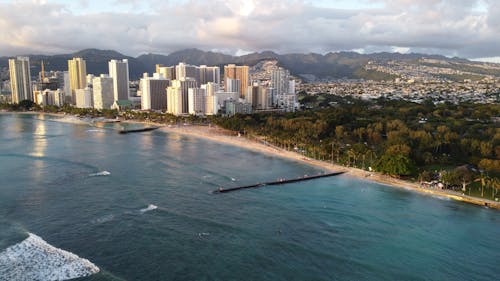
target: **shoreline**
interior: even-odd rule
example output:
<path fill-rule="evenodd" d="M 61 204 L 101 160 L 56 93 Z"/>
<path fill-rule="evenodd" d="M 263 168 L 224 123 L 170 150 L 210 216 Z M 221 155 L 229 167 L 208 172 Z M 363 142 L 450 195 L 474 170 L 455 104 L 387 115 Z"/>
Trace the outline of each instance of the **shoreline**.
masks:
<path fill-rule="evenodd" d="M 411 182 L 395 178 L 375 172 L 371 172 L 352 167 L 347 167 L 318 160 L 309 158 L 295 152 L 285 150 L 243 137 L 232 135 L 230 131 L 216 127 L 200 126 L 195 125 L 181 126 L 166 126 L 162 124 L 151 122 L 145 122 L 129 120 L 125 120 L 121 122 L 141 123 L 144 124 L 162 126 L 159 131 L 195 137 L 235 146 L 273 156 L 279 157 L 324 169 L 329 172 L 345 172 L 345 175 L 356 178 L 374 182 L 394 188 L 406 190 L 432 196 L 442 197 L 480 206 L 498 209 L 500 210 L 500 202 L 469 196 L 450 190 L 442 190 L 426 188 L 422 188 L 418 183 Z"/>
<path fill-rule="evenodd" d="M 357 168 L 351 167 L 347 167 L 336 164 L 309 158 L 295 152 L 282 149 L 269 144 L 264 144 L 256 140 L 251 140 L 245 137 L 238 137 L 234 132 L 214 126 L 186 125 L 166 125 L 161 123 L 119 118 L 122 123 L 132 123 L 158 126 L 160 131 L 167 133 L 171 133 L 205 139 L 218 143 L 222 143 L 265 154 L 265 155 L 278 157 L 301 163 L 323 169 L 327 172 L 345 172 L 345 175 L 359 179 L 366 180 L 388 186 L 393 188 L 402 189 L 426 195 L 442 197 L 480 206 L 498 209 L 500 210 L 500 203 L 492 200 L 469 196 L 455 191 L 424 188 L 417 183 L 394 178 L 377 172 L 371 172 Z M 12 112 L 4 111 L 0 113 L 31 114 L 45 114 L 57 117 L 77 117 L 69 114 L 61 113 L 27 112 Z"/>

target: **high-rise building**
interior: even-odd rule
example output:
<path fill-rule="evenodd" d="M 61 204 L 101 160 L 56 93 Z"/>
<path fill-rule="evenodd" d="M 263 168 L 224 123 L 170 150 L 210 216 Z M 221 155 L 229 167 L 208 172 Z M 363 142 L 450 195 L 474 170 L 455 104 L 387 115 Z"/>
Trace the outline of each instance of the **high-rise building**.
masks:
<path fill-rule="evenodd" d="M 219 109 L 218 104 L 218 100 L 216 95 L 208 96 L 208 94 L 205 98 L 206 103 L 205 108 L 205 115 L 215 115 L 217 114 Z"/>
<path fill-rule="evenodd" d="M 54 105 L 59 107 L 64 105 L 65 101 L 65 97 L 64 92 L 59 89 L 54 92 Z"/>
<path fill-rule="evenodd" d="M 96 77 L 92 74 L 87 74 L 86 79 L 86 83 L 87 87 L 91 88 L 92 87 L 93 79 Z"/>
<path fill-rule="evenodd" d="M 209 82 L 220 84 L 220 68 L 216 66 L 212 66 L 212 67 L 204 65 L 199 66 L 199 73 L 200 79 L 199 84 L 205 84 Z"/>
<path fill-rule="evenodd" d="M 273 70 L 271 76 L 271 87 L 275 89 L 276 91 L 276 95 L 278 96 L 283 95 L 288 93 L 289 87 L 289 74 L 288 70 L 285 69 L 280 67 L 280 68 Z"/>
<path fill-rule="evenodd" d="M 173 88 L 177 88 L 181 89 L 182 97 L 182 113 L 184 114 L 188 114 L 188 89 L 191 88 L 197 88 L 197 83 L 195 79 L 191 78 L 187 77 L 189 78 L 183 78 L 171 81 L 171 87 Z"/>
<path fill-rule="evenodd" d="M 239 92 L 240 94 L 240 98 L 245 98 L 245 96 L 247 88 L 250 84 L 249 67 L 247 66 L 237 66 L 233 64 L 229 64 L 229 65 L 224 66 L 224 78 L 225 88 L 227 92 L 228 82 L 228 78 L 232 79 L 236 79 L 240 80 L 240 87 Z"/>
<path fill-rule="evenodd" d="M 191 65 L 181 62 L 175 67 L 176 71 L 176 80 L 178 80 L 190 78 L 194 79 L 199 85 L 200 81 L 200 75 L 199 68 L 196 66 Z"/>
<path fill-rule="evenodd" d="M 257 99 L 257 103 L 255 107 L 256 109 L 261 110 L 265 110 L 269 108 L 270 107 L 269 102 L 268 92 L 266 88 L 261 86 L 259 86 L 258 96 Z M 252 104 L 254 101 L 253 99 Z"/>
<path fill-rule="evenodd" d="M 252 106 L 250 103 L 237 101 L 233 100 L 228 100 L 224 101 L 224 109 L 226 110 L 223 112 L 227 115 L 231 116 L 237 114 L 248 114 L 252 113 Z"/>
<path fill-rule="evenodd" d="M 167 113 L 169 113 L 177 116 L 180 115 L 184 114 L 183 109 L 183 105 L 184 101 L 183 96 L 182 89 L 178 87 L 172 87 L 172 86 L 167 88 Z"/>
<path fill-rule="evenodd" d="M 174 66 L 167 67 L 165 66 L 161 66 L 157 64 L 156 67 L 156 73 L 162 74 L 164 78 L 168 79 L 169 80 L 175 80 L 176 78 L 176 70 Z"/>
<path fill-rule="evenodd" d="M 206 95 L 205 100 L 206 104 L 205 105 L 205 115 L 216 115 L 218 112 L 218 99 L 215 92 L 219 92 L 219 83 L 209 82 L 207 84 L 201 85 L 201 88 L 206 90 L 205 91 Z"/>
<path fill-rule="evenodd" d="M 170 86 L 170 80 L 166 79 L 162 75 L 158 73 L 154 73 L 152 77 L 148 77 L 148 73 L 144 73 L 143 77 L 140 81 L 141 97 L 141 109 L 146 110 L 166 110 L 168 102 L 166 89 Z"/>
<path fill-rule="evenodd" d="M 269 105 L 268 93 L 267 88 L 263 86 L 258 83 L 254 83 L 253 85 L 248 87 L 247 94 L 245 101 L 252 104 L 252 108 L 258 110 L 263 110 L 268 109 Z"/>
<path fill-rule="evenodd" d="M 296 103 L 295 85 L 295 81 L 290 79 L 289 71 L 280 67 L 272 71 L 271 78 L 271 86 L 275 92 L 274 101 L 274 105 L 286 111 L 295 111 Z"/>
<path fill-rule="evenodd" d="M 72 103 L 76 104 L 76 89 L 83 89 L 87 86 L 87 82 L 86 77 L 87 76 L 86 69 L 86 61 L 81 58 L 73 58 L 72 60 L 68 60 L 68 69 L 70 81 L 69 86 L 70 84 L 70 90 L 72 99 Z"/>
<path fill-rule="evenodd" d="M 12 102 L 17 104 L 23 100 L 34 100 L 31 84 L 30 63 L 28 57 L 19 57 L 16 59 L 9 59 L 9 68 L 11 88 Z"/>
<path fill-rule="evenodd" d="M 65 96 L 65 103 L 71 103 L 71 98 L 72 96 L 70 86 L 70 80 L 69 71 L 64 71 L 63 77 L 64 81 L 63 91 Z"/>
<path fill-rule="evenodd" d="M 60 89 L 56 90 L 44 89 L 46 90 L 35 91 L 36 93 L 36 103 L 42 106 L 53 105 L 58 106 L 62 106 L 64 103 L 64 94 Z"/>
<path fill-rule="evenodd" d="M 269 107 L 273 107 L 276 108 L 277 106 L 277 100 L 276 93 L 276 89 L 275 89 L 271 87 L 269 88 L 267 88 L 268 103 Z"/>
<path fill-rule="evenodd" d="M 118 100 L 128 100 L 130 96 L 129 89 L 129 73 L 128 60 L 124 58 L 122 61 L 116 60 L 112 60 L 108 63 L 109 67 L 109 75 L 113 80 L 114 93 L 113 97 L 115 101 Z"/>
<path fill-rule="evenodd" d="M 219 92 L 219 84 L 217 83 L 212 82 L 208 82 L 200 87 L 206 90 L 206 95 L 209 96 L 214 96 L 216 92 Z"/>
<path fill-rule="evenodd" d="M 242 95 L 241 88 L 241 80 L 237 79 L 230 78 L 226 78 L 226 86 L 225 91 L 228 92 L 237 92 L 239 97 L 245 98 L 245 95 Z M 245 91 L 246 93 L 246 88 Z"/>
<path fill-rule="evenodd" d="M 93 95 L 92 94 L 92 90 L 88 87 L 87 87 L 83 89 L 77 89 L 75 90 L 76 102 L 76 107 L 81 108 L 91 108 L 93 107 L 93 103 L 92 99 Z"/>
<path fill-rule="evenodd" d="M 188 113 L 194 115 L 205 115 L 206 105 L 206 90 L 202 88 L 189 88 L 188 91 Z"/>
<path fill-rule="evenodd" d="M 224 107 L 224 102 L 228 100 L 238 101 L 239 100 L 239 96 L 237 92 L 216 92 L 215 95 L 217 98 L 218 109 Z"/>
<path fill-rule="evenodd" d="M 106 109 L 110 109 L 113 104 L 114 100 L 113 95 L 114 94 L 113 87 L 113 79 L 107 75 L 101 73 L 101 76 L 93 78 L 92 85 L 93 83 L 93 94 L 94 108 L 99 110 Z"/>

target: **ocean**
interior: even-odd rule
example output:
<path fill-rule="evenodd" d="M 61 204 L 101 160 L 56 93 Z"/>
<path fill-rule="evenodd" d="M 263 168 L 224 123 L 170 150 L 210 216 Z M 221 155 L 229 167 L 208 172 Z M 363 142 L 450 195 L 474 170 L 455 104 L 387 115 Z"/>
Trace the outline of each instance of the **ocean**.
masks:
<path fill-rule="evenodd" d="M 0 280 L 63 280 L 77 277 L 82 280 L 497 280 L 500 275 L 500 211 L 398 189 L 344 175 L 279 186 L 272 186 L 221 194 L 211 193 L 218 188 L 250 184 L 323 172 L 318 168 L 247 150 L 202 139 L 157 131 L 120 135 L 116 130 L 125 124 L 106 124 L 103 128 L 59 122 L 55 116 L 0 113 Z"/>

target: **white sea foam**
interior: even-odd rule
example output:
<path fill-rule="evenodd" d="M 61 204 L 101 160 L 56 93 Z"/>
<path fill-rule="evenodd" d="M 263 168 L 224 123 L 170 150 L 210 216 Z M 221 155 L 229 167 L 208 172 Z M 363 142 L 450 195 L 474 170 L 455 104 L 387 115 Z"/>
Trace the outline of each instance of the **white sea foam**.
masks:
<path fill-rule="evenodd" d="M 145 208 L 141 209 L 140 212 L 143 213 L 154 210 L 158 208 L 156 205 L 150 204 Z"/>
<path fill-rule="evenodd" d="M 55 247 L 49 244 L 35 234 L 29 233 L 29 237 L 23 241 L 8 248 L 0 253 L 0 280 L 4 281 L 11 280 L 25 281 L 32 280 L 42 280 L 46 281 L 57 280 L 65 280 L 87 276 L 100 272 L 99 268 L 88 260 L 81 258 L 70 252 Z"/>
<path fill-rule="evenodd" d="M 91 222 L 94 224 L 100 224 L 111 221 L 115 218 L 115 216 L 111 214 L 109 214 L 93 220 Z"/>
<path fill-rule="evenodd" d="M 100 172 L 89 174 L 90 177 L 101 176 L 107 176 L 111 174 L 110 172 L 106 171 L 102 171 Z"/>
<path fill-rule="evenodd" d="M 85 131 L 90 133 L 91 132 L 105 132 L 105 130 L 101 129 L 88 129 L 90 130 L 87 130 Z"/>

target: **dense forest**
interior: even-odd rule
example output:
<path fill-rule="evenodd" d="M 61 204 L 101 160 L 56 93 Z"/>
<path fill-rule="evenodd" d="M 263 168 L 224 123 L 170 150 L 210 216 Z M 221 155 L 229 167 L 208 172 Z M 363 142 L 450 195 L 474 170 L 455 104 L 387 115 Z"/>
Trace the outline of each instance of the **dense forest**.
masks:
<path fill-rule="evenodd" d="M 498 178 L 500 171 L 500 104 L 445 104 L 435 105 L 430 101 L 423 104 L 401 101 L 394 101 L 382 99 L 370 102 L 347 98 L 337 100 L 328 108 L 300 111 L 295 113 L 238 115 L 225 118 L 217 118 L 215 122 L 225 128 L 260 137 L 271 143 L 289 150 L 294 150 L 307 156 L 348 166 L 377 171 L 397 177 L 430 182 L 439 179 L 452 189 L 462 189 L 475 182 L 484 198 L 484 188 L 491 188 L 491 198 L 495 197 L 496 189 L 500 189 Z"/>

